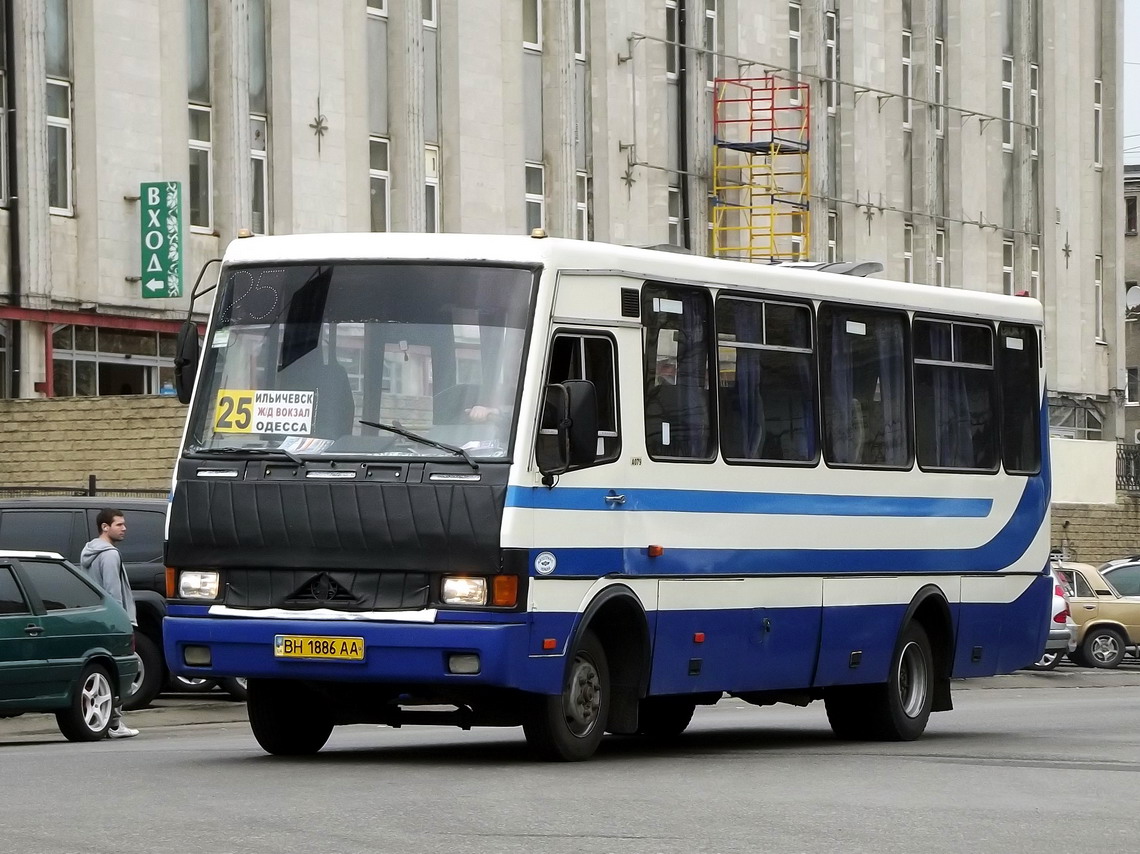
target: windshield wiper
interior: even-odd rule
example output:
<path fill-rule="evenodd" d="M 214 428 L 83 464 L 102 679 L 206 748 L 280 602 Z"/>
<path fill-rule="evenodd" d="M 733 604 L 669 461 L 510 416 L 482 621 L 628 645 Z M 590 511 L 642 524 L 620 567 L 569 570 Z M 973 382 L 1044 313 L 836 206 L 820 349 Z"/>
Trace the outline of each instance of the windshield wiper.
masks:
<path fill-rule="evenodd" d="M 475 470 L 479 471 L 479 466 L 470 456 L 467 451 L 459 447 L 437 441 L 393 425 L 384 423 L 358 419 L 360 424 L 388 431 L 409 439 L 459 455 Z"/>
<path fill-rule="evenodd" d="M 301 457 L 290 451 L 280 448 L 258 447 L 243 447 L 225 446 L 223 447 L 195 448 L 188 449 L 189 453 L 202 454 L 233 454 L 237 455 L 246 454 L 254 456 L 269 456 L 285 458 L 299 465 L 303 465 L 304 461 Z"/>

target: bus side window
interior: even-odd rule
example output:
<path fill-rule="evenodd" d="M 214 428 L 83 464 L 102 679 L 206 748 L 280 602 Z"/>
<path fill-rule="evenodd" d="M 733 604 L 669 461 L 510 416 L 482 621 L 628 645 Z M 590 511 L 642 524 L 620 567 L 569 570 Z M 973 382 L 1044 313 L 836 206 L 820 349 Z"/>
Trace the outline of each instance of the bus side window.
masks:
<path fill-rule="evenodd" d="M 818 317 L 825 460 L 832 464 L 905 469 L 911 466 L 910 409 L 906 379 L 909 367 L 906 348 L 906 314 L 827 304 L 820 307 Z"/>
<path fill-rule="evenodd" d="M 616 357 L 614 343 L 609 337 L 597 335 L 558 333 L 553 340 L 546 384 L 555 384 L 572 379 L 590 380 L 595 386 L 598 408 L 598 450 L 597 463 L 611 462 L 619 458 L 621 446 L 617 406 Z M 555 426 L 549 419 L 553 416 L 544 404 L 537 443 L 550 442 Z"/>
<path fill-rule="evenodd" d="M 727 461 L 815 462 L 818 452 L 817 400 L 810 309 L 807 305 L 723 296 L 717 300 L 716 317 L 718 352 L 721 452 Z"/>
<path fill-rule="evenodd" d="M 658 459 L 710 460 L 715 456 L 716 449 L 713 425 L 713 402 L 710 302 L 708 293 L 701 290 L 648 283 L 642 290 L 642 315 L 645 326 L 644 354 L 645 427 L 646 445 L 650 458 Z"/>
<path fill-rule="evenodd" d="M 1006 472 L 1035 475 L 1041 469 L 1040 408 L 1041 398 L 1039 388 L 1037 337 L 1034 327 L 1002 323 L 998 328 L 998 363 L 1001 392 L 1002 436 L 1002 452 Z"/>
<path fill-rule="evenodd" d="M 914 364 L 918 462 L 921 467 L 996 471 L 999 465 L 997 393 L 992 326 L 934 318 L 915 318 L 913 325 Z"/>

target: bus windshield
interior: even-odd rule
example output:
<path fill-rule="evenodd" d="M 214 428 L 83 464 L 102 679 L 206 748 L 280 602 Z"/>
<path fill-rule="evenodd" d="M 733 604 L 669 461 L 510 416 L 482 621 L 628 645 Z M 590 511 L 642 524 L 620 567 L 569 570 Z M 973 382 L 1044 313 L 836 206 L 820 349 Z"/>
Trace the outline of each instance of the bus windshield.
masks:
<path fill-rule="evenodd" d="M 529 269 L 453 264 L 339 263 L 230 267 L 223 271 L 212 334 L 207 343 L 185 450 L 202 453 L 274 452 L 295 456 L 455 457 L 444 445 L 463 449 L 471 458 L 507 459 L 535 272 Z"/>

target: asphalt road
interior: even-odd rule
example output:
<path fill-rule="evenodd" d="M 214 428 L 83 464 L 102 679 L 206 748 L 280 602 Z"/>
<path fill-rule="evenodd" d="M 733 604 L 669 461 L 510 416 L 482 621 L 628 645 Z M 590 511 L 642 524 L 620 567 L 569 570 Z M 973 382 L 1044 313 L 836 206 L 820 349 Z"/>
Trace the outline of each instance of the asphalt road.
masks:
<path fill-rule="evenodd" d="M 129 716 L 144 732 L 136 739 L 81 745 L 67 744 L 44 715 L 0 721 L 0 852 L 18 854 L 165 852 L 343 854 L 347 852 L 830 852 L 1025 852 L 1133 850 L 1140 832 L 1140 665 L 1104 673 L 1071 668 L 955 683 L 955 711 L 933 716 L 925 738 L 906 744 L 846 744 L 832 738 L 822 706 L 756 708 L 729 699 L 699 711 L 689 732 L 673 747 L 653 747 L 633 738 L 609 738 L 592 762 L 564 765 L 531 762 L 519 730 L 351 727 L 338 729 L 321 755 L 303 761 L 264 756 L 249 733 L 240 703 L 162 700 L 159 707 Z"/>

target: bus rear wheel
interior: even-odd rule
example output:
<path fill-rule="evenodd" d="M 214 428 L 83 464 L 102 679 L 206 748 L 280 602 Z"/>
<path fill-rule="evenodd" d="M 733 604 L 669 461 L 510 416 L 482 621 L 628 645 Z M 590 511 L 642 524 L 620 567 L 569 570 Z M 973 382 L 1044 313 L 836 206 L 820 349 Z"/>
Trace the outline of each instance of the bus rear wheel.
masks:
<path fill-rule="evenodd" d="M 560 695 L 535 695 L 524 722 L 524 734 L 531 749 L 539 759 L 558 761 L 581 761 L 589 758 L 595 753 L 605 732 L 610 702 L 610 681 L 608 665 L 604 649 L 595 635 L 587 630 L 574 652 Z"/>
<path fill-rule="evenodd" d="M 843 686 L 829 689 L 825 697 L 826 712 L 834 733 L 840 738 L 891 741 L 910 741 L 918 738 L 925 730 L 932 707 L 934 678 L 933 658 L 928 637 L 922 626 L 912 622 L 905 627 L 898 640 L 886 684 Z"/>
<path fill-rule="evenodd" d="M 639 702 L 637 734 L 653 739 L 669 739 L 677 737 L 687 728 L 695 712 L 695 701 L 683 697 L 648 697 Z"/>
<path fill-rule="evenodd" d="M 248 679 L 247 712 L 252 731 L 260 746 L 272 755 L 294 756 L 315 754 L 323 747 L 331 734 L 334 724 L 333 715 L 326 702 L 314 691 L 303 683 L 264 679 Z"/>

